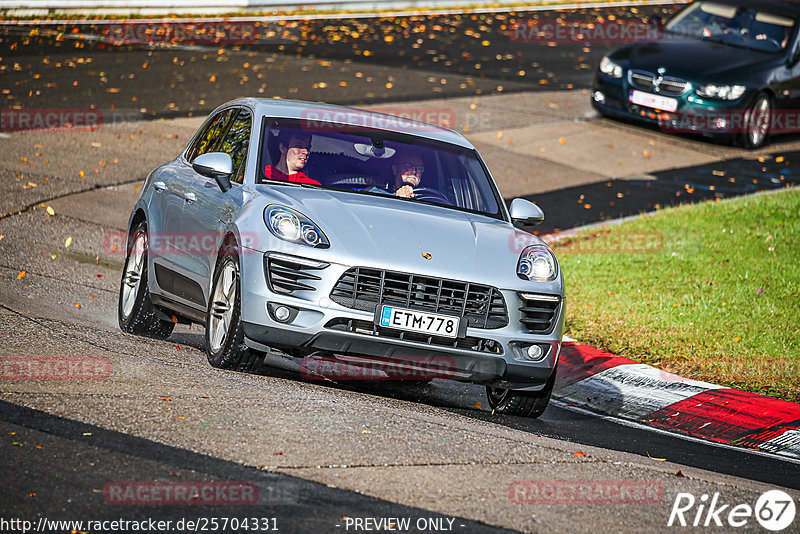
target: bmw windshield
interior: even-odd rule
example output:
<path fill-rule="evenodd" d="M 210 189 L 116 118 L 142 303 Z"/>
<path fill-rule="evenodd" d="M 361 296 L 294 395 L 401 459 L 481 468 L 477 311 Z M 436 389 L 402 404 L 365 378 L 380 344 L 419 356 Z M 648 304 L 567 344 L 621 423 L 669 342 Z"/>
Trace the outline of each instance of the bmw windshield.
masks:
<path fill-rule="evenodd" d="M 501 200 L 482 163 L 474 150 L 409 134 L 402 134 L 379 129 L 291 119 L 265 119 L 257 183 L 293 183 L 312 187 L 391 197 L 401 201 L 422 202 L 502 218 L 499 204 Z M 409 129 L 418 131 L 428 126 L 416 123 Z"/>
<path fill-rule="evenodd" d="M 794 32 L 796 20 L 789 17 L 751 8 L 712 2 L 695 2 L 679 13 L 668 22 L 665 29 L 675 35 L 709 40 L 760 51 L 777 52 L 786 48 Z"/>

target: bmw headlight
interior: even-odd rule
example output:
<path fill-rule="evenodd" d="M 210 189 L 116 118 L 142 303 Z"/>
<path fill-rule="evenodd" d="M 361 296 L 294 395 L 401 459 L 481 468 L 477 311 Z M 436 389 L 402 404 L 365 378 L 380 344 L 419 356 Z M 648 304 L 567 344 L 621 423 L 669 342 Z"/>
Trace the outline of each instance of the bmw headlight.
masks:
<path fill-rule="evenodd" d="M 696 91 L 699 96 L 724 100 L 735 100 L 739 98 L 744 94 L 746 87 L 742 85 L 723 85 L 707 84 L 698 88 Z"/>
<path fill-rule="evenodd" d="M 613 78 L 621 78 L 623 74 L 623 70 L 621 66 L 611 60 L 606 56 L 604 56 L 601 61 L 599 67 L 600 71 L 609 76 Z"/>
<path fill-rule="evenodd" d="M 271 232 L 277 237 L 284 240 L 317 248 L 326 248 L 330 246 L 327 237 L 317 225 L 299 212 L 283 206 L 272 205 L 267 207 L 264 214 L 265 223 Z"/>
<path fill-rule="evenodd" d="M 554 254 L 550 248 L 545 245 L 532 245 L 525 248 L 522 252 L 517 265 L 517 273 L 520 278 L 531 281 L 550 281 L 555 280 L 558 274 L 558 265 Z"/>

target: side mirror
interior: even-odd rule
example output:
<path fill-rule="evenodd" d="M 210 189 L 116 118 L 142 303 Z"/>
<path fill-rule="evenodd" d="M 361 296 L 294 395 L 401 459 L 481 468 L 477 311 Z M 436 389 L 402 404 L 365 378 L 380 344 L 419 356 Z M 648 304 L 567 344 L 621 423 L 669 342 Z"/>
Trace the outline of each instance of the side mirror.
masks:
<path fill-rule="evenodd" d="M 544 213 L 536 204 L 521 198 L 516 198 L 511 202 L 510 211 L 512 222 L 515 226 L 534 225 L 540 224 L 544 219 Z"/>
<path fill-rule="evenodd" d="M 210 152 L 199 156 L 192 162 L 192 167 L 197 173 L 210 178 L 214 178 L 221 190 L 225 192 L 231 189 L 230 177 L 233 171 L 232 167 L 233 163 L 230 155 L 222 152 Z"/>
<path fill-rule="evenodd" d="M 800 46 L 799 44 L 789 56 L 787 62 L 788 67 L 792 67 L 800 61 Z"/>

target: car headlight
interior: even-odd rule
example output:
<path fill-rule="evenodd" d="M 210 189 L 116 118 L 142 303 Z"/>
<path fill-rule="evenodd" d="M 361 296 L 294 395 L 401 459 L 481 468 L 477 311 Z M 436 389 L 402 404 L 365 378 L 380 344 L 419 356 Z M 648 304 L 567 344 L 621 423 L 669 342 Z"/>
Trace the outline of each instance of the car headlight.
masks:
<path fill-rule="evenodd" d="M 535 281 L 550 281 L 555 280 L 558 274 L 558 265 L 554 254 L 550 248 L 545 245 L 532 245 L 525 248 L 522 252 L 519 259 L 517 267 L 517 275 L 524 280 Z"/>
<path fill-rule="evenodd" d="M 703 97 L 725 100 L 735 100 L 739 98 L 744 94 L 746 87 L 742 85 L 723 85 L 707 84 L 700 87 L 696 90 L 697 94 Z"/>
<path fill-rule="evenodd" d="M 265 223 L 271 232 L 277 237 L 284 240 L 317 248 L 326 248 L 330 246 L 327 237 L 317 225 L 299 212 L 283 206 L 272 205 L 267 207 L 264 214 Z"/>
<path fill-rule="evenodd" d="M 599 67 L 600 71 L 609 76 L 615 78 L 622 78 L 623 70 L 621 66 L 611 60 L 606 56 L 604 56 L 601 61 Z"/>

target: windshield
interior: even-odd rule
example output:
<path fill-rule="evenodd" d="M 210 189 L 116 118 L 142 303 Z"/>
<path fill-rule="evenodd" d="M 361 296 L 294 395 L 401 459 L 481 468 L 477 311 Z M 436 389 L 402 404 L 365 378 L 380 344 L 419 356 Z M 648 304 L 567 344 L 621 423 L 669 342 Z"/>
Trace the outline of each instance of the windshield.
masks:
<path fill-rule="evenodd" d="M 666 31 L 683 36 L 711 40 L 762 51 L 777 52 L 786 48 L 793 34 L 796 20 L 789 17 L 755 9 L 710 2 L 695 2 L 679 13 L 666 25 Z"/>
<path fill-rule="evenodd" d="M 261 161 L 257 183 L 291 182 L 314 187 L 390 197 L 405 201 L 424 202 L 501 218 L 498 196 L 485 169 L 474 150 L 406 134 L 400 134 L 384 130 L 319 122 L 283 119 L 266 119 L 264 123 L 261 151 Z"/>

